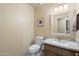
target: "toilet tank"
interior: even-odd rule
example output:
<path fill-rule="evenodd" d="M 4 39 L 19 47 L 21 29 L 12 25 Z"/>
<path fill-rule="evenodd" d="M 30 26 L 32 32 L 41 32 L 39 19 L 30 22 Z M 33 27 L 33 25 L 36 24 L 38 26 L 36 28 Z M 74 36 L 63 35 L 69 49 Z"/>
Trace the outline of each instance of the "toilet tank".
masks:
<path fill-rule="evenodd" d="M 36 36 L 35 41 L 36 44 L 42 45 L 42 43 L 44 39 L 44 37 L 38 36 Z"/>

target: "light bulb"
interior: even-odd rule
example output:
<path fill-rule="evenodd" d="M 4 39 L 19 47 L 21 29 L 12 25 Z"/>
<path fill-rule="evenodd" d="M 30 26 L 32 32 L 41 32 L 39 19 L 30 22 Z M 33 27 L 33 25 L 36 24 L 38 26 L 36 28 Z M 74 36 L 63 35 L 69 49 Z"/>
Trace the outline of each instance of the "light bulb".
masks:
<path fill-rule="evenodd" d="M 65 4 L 64 7 L 64 9 L 67 9 L 68 8 L 68 4 Z"/>
<path fill-rule="evenodd" d="M 54 10 L 55 11 L 59 10 L 58 9 L 57 6 Z"/>
<path fill-rule="evenodd" d="M 64 9 L 63 8 L 62 6 L 59 6 L 59 9 L 60 11 Z"/>

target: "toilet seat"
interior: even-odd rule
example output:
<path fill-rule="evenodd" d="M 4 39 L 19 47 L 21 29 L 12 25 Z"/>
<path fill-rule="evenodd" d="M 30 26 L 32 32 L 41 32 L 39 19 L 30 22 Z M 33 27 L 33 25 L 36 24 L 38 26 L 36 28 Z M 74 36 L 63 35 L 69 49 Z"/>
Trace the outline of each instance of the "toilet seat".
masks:
<path fill-rule="evenodd" d="M 39 50 L 41 46 L 37 44 L 34 44 L 29 47 L 29 52 L 32 53 L 36 53 L 38 50 L 39 52 Z"/>

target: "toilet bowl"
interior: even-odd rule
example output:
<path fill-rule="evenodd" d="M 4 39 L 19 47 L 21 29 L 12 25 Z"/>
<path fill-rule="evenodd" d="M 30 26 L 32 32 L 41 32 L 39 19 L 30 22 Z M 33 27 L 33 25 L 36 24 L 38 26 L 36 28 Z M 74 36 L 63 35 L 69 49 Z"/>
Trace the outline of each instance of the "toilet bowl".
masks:
<path fill-rule="evenodd" d="M 43 43 L 42 43 L 44 39 L 44 37 L 37 36 L 35 39 L 35 44 L 32 44 L 29 48 L 29 53 L 33 56 L 40 55 L 40 50 L 42 46 Z"/>

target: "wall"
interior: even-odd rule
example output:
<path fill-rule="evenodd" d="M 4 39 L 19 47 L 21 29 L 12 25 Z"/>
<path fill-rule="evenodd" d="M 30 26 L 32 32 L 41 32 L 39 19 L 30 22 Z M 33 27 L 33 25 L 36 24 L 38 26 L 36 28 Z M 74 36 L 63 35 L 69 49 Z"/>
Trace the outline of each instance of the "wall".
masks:
<path fill-rule="evenodd" d="M 37 8 L 35 8 L 35 36 L 39 36 L 37 35 L 42 36 L 44 36 L 49 37 L 49 36 L 53 37 L 55 36 L 51 35 L 51 23 L 50 16 L 53 15 L 59 14 L 69 11 L 73 11 L 74 7 L 76 8 L 75 5 L 77 4 L 69 4 L 69 9 L 68 10 L 60 11 L 62 12 L 57 11 L 59 12 L 54 12 L 54 8 L 60 5 L 64 5 L 62 4 L 55 4 L 57 5 L 51 4 L 47 4 L 42 6 L 41 6 Z M 36 22 L 38 18 L 44 18 L 44 26 L 42 27 L 37 26 Z M 72 38 L 70 39 L 76 38 L 72 36 L 70 37 L 65 37 L 68 38 Z"/>
<path fill-rule="evenodd" d="M 78 41 L 79 43 L 79 30 L 77 30 L 76 35 L 76 41 Z M 76 4 L 76 8 L 78 14 L 79 12 L 79 4 Z"/>
<path fill-rule="evenodd" d="M 26 4 L 0 4 L 0 55 L 25 55 L 25 54 L 27 51 L 28 47 L 31 43 L 34 37 L 34 24 L 33 26 L 34 22 L 34 8 L 33 8 L 30 6 Z"/>
<path fill-rule="evenodd" d="M 37 35 L 42 36 L 49 36 L 50 32 L 50 26 L 49 13 L 51 11 L 49 11 L 51 7 L 51 5 L 43 5 L 45 6 L 38 7 L 34 9 L 35 11 L 35 36 L 39 36 Z M 43 27 L 37 26 L 37 19 L 39 18 L 44 18 L 44 26 Z"/>

